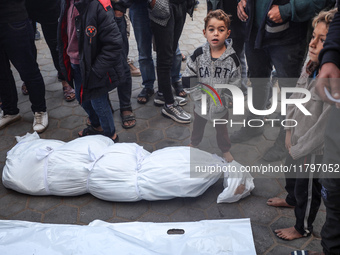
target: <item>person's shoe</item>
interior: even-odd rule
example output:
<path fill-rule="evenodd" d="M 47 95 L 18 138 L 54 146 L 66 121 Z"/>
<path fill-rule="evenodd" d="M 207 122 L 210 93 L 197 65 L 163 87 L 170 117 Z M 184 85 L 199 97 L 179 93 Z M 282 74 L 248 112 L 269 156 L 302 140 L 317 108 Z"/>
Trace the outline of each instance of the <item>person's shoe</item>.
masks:
<path fill-rule="evenodd" d="M 269 149 L 263 157 L 263 159 L 269 162 L 279 161 L 284 159 L 286 157 L 287 153 L 287 151 L 285 147 L 285 133 L 283 129 L 282 128 L 282 132 L 281 129 L 279 135 L 277 138 L 273 146 L 270 148 Z"/>
<path fill-rule="evenodd" d="M 128 64 L 130 69 L 131 75 L 132 76 L 136 76 L 134 77 L 138 76 L 142 76 L 141 75 L 140 69 L 134 66 L 133 63 L 130 63 Z"/>
<path fill-rule="evenodd" d="M 48 125 L 48 116 L 47 112 L 35 112 L 34 116 L 33 129 L 35 131 L 38 133 L 41 133 L 45 131 Z"/>
<path fill-rule="evenodd" d="M 154 105 L 157 106 L 163 106 L 165 103 L 164 95 L 159 95 L 159 93 L 157 92 L 154 98 Z M 178 103 L 179 106 L 183 106 L 187 104 L 188 102 L 188 100 L 187 99 L 182 97 L 174 96 L 174 100 Z"/>
<path fill-rule="evenodd" d="M 174 104 L 169 106 L 169 108 L 165 103 L 162 109 L 162 114 L 172 119 L 177 122 L 186 124 L 191 122 L 191 115 L 182 109 L 183 108 L 178 105 L 178 101 L 177 103 L 176 100 Z"/>
<path fill-rule="evenodd" d="M 13 115 L 3 115 L 3 112 L 0 116 L 0 130 L 4 128 L 8 125 L 17 121 L 20 120 L 21 116 L 19 114 Z"/>
<path fill-rule="evenodd" d="M 250 127 L 246 126 L 248 127 L 241 127 L 241 129 L 237 131 L 234 132 L 230 137 L 230 141 L 233 143 L 239 143 L 247 141 L 255 137 L 263 134 L 264 129 L 263 125 L 262 127 Z"/>

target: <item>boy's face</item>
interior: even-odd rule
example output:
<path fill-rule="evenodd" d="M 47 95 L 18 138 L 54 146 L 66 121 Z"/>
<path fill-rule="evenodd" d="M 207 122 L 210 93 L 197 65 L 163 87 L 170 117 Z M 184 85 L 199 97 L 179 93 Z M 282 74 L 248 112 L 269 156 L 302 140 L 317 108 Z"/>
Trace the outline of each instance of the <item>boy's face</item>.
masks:
<path fill-rule="evenodd" d="M 326 39 L 326 34 L 327 36 L 328 30 L 326 24 L 323 22 L 319 22 L 314 29 L 313 33 L 312 38 L 309 45 L 309 56 L 312 62 L 318 62 L 318 57 L 320 52 L 323 48 L 323 44 Z"/>
<path fill-rule="evenodd" d="M 224 22 L 224 21 L 216 19 L 217 18 L 212 18 L 208 23 L 206 29 L 203 30 L 203 33 L 205 37 L 206 37 L 209 44 L 212 49 L 218 49 L 224 46 L 224 41 L 229 37 L 230 33 Z"/>

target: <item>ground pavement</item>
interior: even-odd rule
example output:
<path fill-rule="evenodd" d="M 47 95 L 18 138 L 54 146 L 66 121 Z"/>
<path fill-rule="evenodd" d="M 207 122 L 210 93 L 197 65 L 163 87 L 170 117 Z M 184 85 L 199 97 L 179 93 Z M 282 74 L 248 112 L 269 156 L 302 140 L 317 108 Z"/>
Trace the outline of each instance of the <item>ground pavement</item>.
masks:
<path fill-rule="evenodd" d="M 223 190 L 221 179 L 201 196 L 196 198 L 178 198 L 167 201 L 123 203 L 116 203 L 103 201 L 88 194 L 77 197 L 57 197 L 53 196 L 37 197 L 21 194 L 7 189 L 0 183 L 0 219 L 21 220 L 46 223 L 87 224 L 96 219 L 112 222 L 147 221 L 154 222 L 164 222 L 197 221 L 207 219 L 223 219 L 250 218 L 252 227 L 257 254 L 289 254 L 290 251 L 298 249 L 309 249 L 321 251 L 320 238 L 320 232 L 325 216 L 325 209 L 322 205 L 314 225 L 314 235 L 310 237 L 292 241 L 284 241 L 277 238 L 273 233 L 273 229 L 294 226 L 294 213 L 292 209 L 286 209 L 274 208 L 266 205 L 267 199 L 274 196 L 284 197 L 284 179 L 280 178 L 258 176 L 262 178 L 255 178 L 255 188 L 250 196 L 236 203 L 230 204 L 216 204 L 217 195 Z M 133 77 L 132 106 L 137 119 L 137 124 L 135 128 L 128 130 L 122 128 L 118 110 L 114 115 L 114 119 L 121 142 L 135 142 L 141 145 L 150 152 L 169 146 L 188 145 L 190 137 L 190 126 L 176 123 L 169 119 L 163 117 L 160 112 L 161 108 L 153 106 L 152 100 L 145 105 L 141 105 L 136 102 L 137 96 L 141 89 L 141 77 Z M 76 101 L 68 103 L 63 100 L 61 85 L 57 80 L 56 71 L 52 63 L 49 51 L 44 40 L 36 41 L 38 50 L 38 60 L 46 86 L 46 97 L 49 116 L 49 126 L 40 138 L 57 139 L 67 141 L 77 138 L 77 132 L 85 127 L 86 115 Z M 30 104 L 27 96 L 23 96 L 20 89 L 22 83 L 18 74 L 14 69 L 19 97 L 19 106 L 22 119 L 18 122 L 0 131 L 0 174 L 6 159 L 6 153 L 16 144 L 14 136 L 22 135 L 32 131 L 33 116 L 30 110 Z M 245 165 L 255 165 L 266 164 L 261 158 L 266 150 L 272 145 L 279 130 L 266 125 L 264 134 L 245 143 L 233 145 L 231 151 L 236 160 Z M 203 26 L 203 19 L 206 13 L 206 5 L 200 3 L 192 21 L 188 16 L 180 42 L 180 47 L 183 53 L 187 55 L 197 47 L 205 42 L 202 32 Z M 136 43 L 131 32 L 129 57 L 138 65 L 138 55 Z M 116 111 L 119 107 L 116 90 L 110 93 L 110 98 Z M 275 162 L 271 165 L 280 165 L 284 162 Z M 230 128 L 231 133 L 236 128 Z"/>

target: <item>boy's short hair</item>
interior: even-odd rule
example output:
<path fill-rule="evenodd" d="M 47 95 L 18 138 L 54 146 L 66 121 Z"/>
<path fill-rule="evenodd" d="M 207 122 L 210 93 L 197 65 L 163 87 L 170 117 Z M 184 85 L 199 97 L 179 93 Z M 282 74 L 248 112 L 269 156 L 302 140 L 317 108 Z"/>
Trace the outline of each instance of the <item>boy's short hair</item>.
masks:
<path fill-rule="evenodd" d="M 315 28 L 316 27 L 318 23 L 323 22 L 326 24 L 327 30 L 329 27 L 329 25 L 333 19 L 335 14 L 338 10 L 337 8 L 334 8 L 328 11 L 322 11 L 315 17 L 314 18 L 312 24 L 313 28 Z"/>
<path fill-rule="evenodd" d="M 218 9 L 214 11 L 210 11 L 204 19 L 205 25 L 204 24 L 204 29 L 206 29 L 209 21 L 213 18 L 217 18 L 215 19 L 220 20 L 224 21 L 226 28 L 229 29 L 231 21 L 230 17 L 232 16 L 227 14 L 223 11 L 224 10 Z"/>

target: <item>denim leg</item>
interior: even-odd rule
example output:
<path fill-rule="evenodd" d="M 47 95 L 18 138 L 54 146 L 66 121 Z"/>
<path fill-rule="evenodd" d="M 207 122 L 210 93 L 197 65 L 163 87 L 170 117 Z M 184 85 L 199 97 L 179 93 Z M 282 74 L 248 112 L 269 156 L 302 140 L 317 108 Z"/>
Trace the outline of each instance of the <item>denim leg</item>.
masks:
<path fill-rule="evenodd" d="M 171 70 L 171 75 L 172 83 L 176 82 L 180 80 L 182 76 L 181 71 L 182 56 L 181 52 L 179 48 L 179 45 L 177 45 L 176 53 L 174 54 L 173 59 L 173 64 Z"/>
<path fill-rule="evenodd" d="M 105 133 L 102 134 L 108 137 L 112 137 L 115 133 L 115 127 L 109 100 L 107 94 L 103 94 L 103 95 L 90 101 L 93 108 L 98 117 L 100 122 L 100 125 Z"/>
<path fill-rule="evenodd" d="M 156 80 L 154 63 L 152 57 L 152 33 L 151 29 L 149 16 L 148 11 L 147 0 L 143 1 L 137 1 L 131 5 L 129 11 L 130 19 L 134 29 L 135 39 L 136 39 L 139 56 L 139 67 L 141 72 L 142 78 L 142 85 L 146 88 L 153 89 L 155 78 Z"/>
<path fill-rule="evenodd" d="M 1 47 L 13 65 L 18 71 L 21 78 L 25 83 L 29 92 L 29 99 L 32 104 L 31 108 L 33 112 L 46 112 L 45 91 L 45 87 L 44 82 L 34 55 L 35 50 L 34 37 L 32 26 L 28 19 L 23 20 L 23 21 L 0 25 L 0 41 Z M 7 75 L 11 75 L 10 74 L 7 70 Z M 13 107 L 16 107 L 14 103 Z"/>
<path fill-rule="evenodd" d="M 123 42 L 122 61 L 126 77 L 126 79 L 124 83 L 120 82 L 118 85 L 117 89 L 119 100 L 120 106 L 120 110 L 132 110 L 131 105 L 131 101 L 132 81 L 131 76 L 130 69 L 127 62 L 128 50 L 129 48 L 127 34 L 126 27 L 127 29 L 126 20 L 123 15 L 122 17 L 115 17 L 118 26 L 122 36 Z"/>
<path fill-rule="evenodd" d="M 82 82 L 82 78 L 81 74 L 80 65 L 72 64 L 71 65 L 71 66 L 73 70 L 74 83 L 75 89 L 76 98 L 79 103 L 80 101 L 80 91 Z M 92 126 L 95 127 L 99 127 L 100 125 L 99 117 L 97 115 L 95 111 L 92 106 L 91 101 L 86 101 L 81 104 L 82 107 L 88 115 Z"/>

